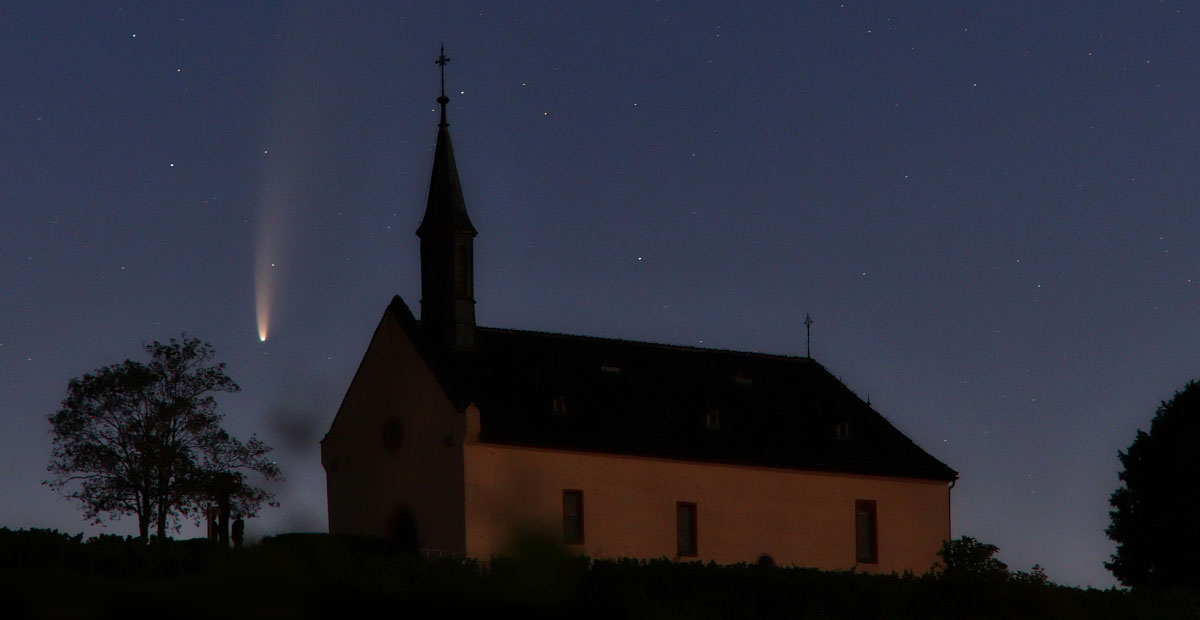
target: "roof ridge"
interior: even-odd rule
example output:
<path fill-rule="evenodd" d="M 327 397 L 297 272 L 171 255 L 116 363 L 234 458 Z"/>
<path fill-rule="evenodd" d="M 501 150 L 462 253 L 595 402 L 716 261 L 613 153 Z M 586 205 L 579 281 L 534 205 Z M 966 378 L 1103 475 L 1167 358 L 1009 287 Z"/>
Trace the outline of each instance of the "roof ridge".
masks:
<path fill-rule="evenodd" d="M 503 333 L 522 334 L 599 342 L 610 342 L 616 344 L 622 344 L 705 353 L 718 353 L 778 360 L 789 360 L 806 363 L 810 363 L 824 369 L 823 365 L 809 357 L 788 355 L 755 351 L 744 351 L 732 349 L 675 344 L 618 338 L 536 330 L 527 330 L 511 328 L 503 328 L 479 326 L 477 330 Z"/>

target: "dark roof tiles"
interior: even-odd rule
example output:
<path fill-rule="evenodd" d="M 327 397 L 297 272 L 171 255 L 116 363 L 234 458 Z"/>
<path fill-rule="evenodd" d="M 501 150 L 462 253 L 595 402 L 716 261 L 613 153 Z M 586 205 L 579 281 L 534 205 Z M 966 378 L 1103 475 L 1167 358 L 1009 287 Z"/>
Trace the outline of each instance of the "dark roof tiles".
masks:
<path fill-rule="evenodd" d="M 951 481 L 958 477 L 954 471 L 916 445 L 818 363 L 804 358 L 492 328 L 477 328 L 477 351 L 467 354 L 434 351 L 422 344 L 423 353 L 456 406 L 462 409 L 474 401 L 481 412 L 481 441 L 573 450 Z M 423 339 L 418 325 L 398 298 L 397 316 L 420 343 Z M 849 433 L 839 438 L 838 425 Z"/>

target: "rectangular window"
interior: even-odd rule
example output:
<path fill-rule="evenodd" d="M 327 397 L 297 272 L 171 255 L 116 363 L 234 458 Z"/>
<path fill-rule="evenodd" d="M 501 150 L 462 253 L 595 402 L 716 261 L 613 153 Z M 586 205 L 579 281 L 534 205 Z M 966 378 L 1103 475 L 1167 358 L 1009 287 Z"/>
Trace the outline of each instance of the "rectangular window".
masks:
<path fill-rule="evenodd" d="M 878 562 L 877 517 L 875 500 L 855 500 L 856 559 L 857 563 L 869 563 L 873 564 Z"/>
<path fill-rule="evenodd" d="M 695 503 L 677 502 L 677 555 L 682 556 L 693 557 L 697 556 L 697 509 Z"/>
<path fill-rule="evenodd" d="M 579 490 L 563 490 L 563 535 L 565 544 L 582 544 L 584 539 L 583 492 Z"/>

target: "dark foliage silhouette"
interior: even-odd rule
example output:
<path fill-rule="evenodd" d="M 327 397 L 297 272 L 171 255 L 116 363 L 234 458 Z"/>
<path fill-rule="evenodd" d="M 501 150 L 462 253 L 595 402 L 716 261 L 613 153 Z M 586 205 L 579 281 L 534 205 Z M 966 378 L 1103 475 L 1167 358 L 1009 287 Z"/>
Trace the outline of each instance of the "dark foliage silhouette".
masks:
<path fill-rule="evenodd" d="M 997 546 L 981 542 L 969 536 L 963 536 L 956 539 L 944 541 L 938 553 L 940 560 L 938 568 L 943 576 L 950 578 L 969 578 L 985 580 L 1006 580 L 1009 576 L 1007 565 L 992 556 L 998 551 Z"/>
<path fill-rule="evenodd" d="M 273 504 L 273 495 L 248 483 L 246 473 L 257 472 L 268 480 L 280 479 L 279 467 L 267 458 L 271 448 L 253 436 L 244 444 L 224 431 L 214 394 L 238 392 L 240 388 L 224 373 L 224 363 L 212 363 L 214 352 L 209 344 L 185 337 L 164 344 L 156 341 L 145 346 L 150 362 L 125 361 L 70 380 L 60 411 L 49 416 L 54 447 L 48 469 L 52 477 L 44 483 L 79 503 L 86 517 L 97 523 L 104 519 L 136 514 L 141 539 L 147 540 L 152 522 L 161 540 L 168 526 L 178 527 L 180 517 L 198 518 L 206 505 L 226 496 L 236 514 L 252 517 L 264 502 Z"/>
<path fill-rule="evenodd" d="M 1123 468 L 1118 477 L 1124 484 L 1112 494 L 1108 536 L 1118 544 L 1116 552 L 1106 566 L 1122 584 L 1134 587 L 1200 587 L 1200 566 L 1194 559 L 1200 551 L 1200 500 L 1195 491 L 1195 481 L 1200 478 L 1200 385 L 1190 381 L 1182 391 L 1175 393 L 1171 400 L 1161 404 L 1152 420 L 1149 433 L 1139 430 L 1128 450 L 1118 453 Z"/>
<path fill-rule="evenodd" d="M 1011 618 L 1057 620 L 1173 620 L 1199 617 L 1200 593 L 1184 590 L 1099 590 L 1059 586 L 1034 579 L 956 579 L 945 574 L 881 575 L 750 564 L 722 565 L 667 560 L 597 559 L 568 555 L 534 542 L 508 557 L 495 557 L 486 562 L 451 558 L 426 560 L 412 555 L 399 542 L 366 537 L 295 534 L 268 537 L 235 552 L 214 547 L 203 540 L 165 542 L 150 549 L 138 539 L 104 536 L 88 540 L 48 530 L 10 531 L 0 527 L 0 596 L 10 617 L 128 617 L 140 610 L 170 610 L 171 617 L 343 617 L 360 609 L 412 616 L 499 617 L 662 618 L 763 618 L 887 618 L 893 620 L 959 620 Z"/>

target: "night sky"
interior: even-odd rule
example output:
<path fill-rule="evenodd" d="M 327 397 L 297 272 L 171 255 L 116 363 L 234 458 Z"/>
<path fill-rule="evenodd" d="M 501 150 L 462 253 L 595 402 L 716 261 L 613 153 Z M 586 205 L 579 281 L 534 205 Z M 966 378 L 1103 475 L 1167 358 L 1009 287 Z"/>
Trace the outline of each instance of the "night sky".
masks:
<path fill-rule="evenodd" d="M 804 314 L 812 313 L 812 355 L 916 442 L 962 474 L 953 492 L 953 533 L 993 543 L 1014 570 L 1040 563 L 1057 583 L 1109 587 L 1108 497 L 1117 485 L 1118 454 L 1172 393 L 1200 374 L 1200 152 L 1200 7 L 1185 2 L 791 2 L 734 9 L 724 3 L 541 4 L 362 3 L 24 3 L 7 7 L 0 26 L 0 364 L 0 526 L 135 534 L 136 519 L 89 527 L 75 506 L 41 485 L 50 451 L 49 422 L 73 376 L 141 354 L 142 343 L 186 334 L 210 341 L 243 392 L 220 399 L 228 428 L 244 439 L 255 431 L 272 446 L 288 481 L 274 487 L 283 506 L 247 523 L 247 537 L 327 527 L 318 447 L 392 294 L 418 306 L 418 225 L 424 207 L 437 122 L 437 46 L 445 42 L 449 120 L 470 217 L 480 233 L 475 243 L 477 315 L 483 325 L 795 355 L 805 353 Z M 265 312 L 267 341 L 259 340 L 255 297 Z"/>

